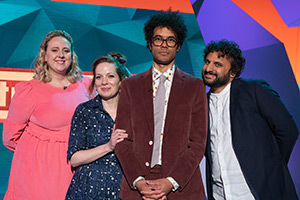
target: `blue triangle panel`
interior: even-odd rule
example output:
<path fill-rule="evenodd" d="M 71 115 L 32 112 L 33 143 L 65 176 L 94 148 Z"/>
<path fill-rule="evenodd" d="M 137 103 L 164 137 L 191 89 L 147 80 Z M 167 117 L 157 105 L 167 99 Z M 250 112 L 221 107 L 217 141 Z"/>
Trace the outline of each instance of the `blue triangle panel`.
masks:
<path fill-rule="evenodd" d="M 270 83 L 273 88 L 278 92 L 288 109 L 293 115 L 298 126 L 300 129 L 300 94 L 297 83 L 294 76 L 290 63 L 283 44 L 280 43 L 268 46 L 247 51 L 243 52 L 246 59 L 246 64 L 244 72 L 242 74 L 243 77 L 250 78 L 256 78 L 263 79 Z"/>
<path fill-rule="evenodd" d="M 128 12 L 128 8 L 119 7 L 105 6 L 101 6 L 99 13 L 98 18 L 96 25 L 102 25 L 114 23 L 131 20 L 132 18 L 132 13 L 130 13 Z M 121 26 L 120 29 L 121 30 L 122 30 Z"/>
<path fill-rule="evenodd" d="M 271 1 L 279 14 L 284 21 L 287 26 L 291 27 L 295 27 L 300 26 L 300 1 L 298 0 L 271 0 Z"/>
<path fill-rule="evenodd" d="M 31 25 L 32 21 L 34 21 L 39 12 L 39 10 L 32 13 L 30 13 L 20 18 L 15 19 L 8 23 L 4 25 L 0 26 L 0 55 L 0 66 L 3 67 L 7 66 L 7 62 L 24 36 Z M 26 51 L 26 49 L 23 50 Z"/>
<path fill-rule="evenodd" d="M 259 24 L 235 4 L 231 1 L 227 0 L 205 0 L 203 3 L 197 18 L 204 40 L 206 44 L 212 40 L 217 40 L 224 39 L 233 40 L 237 42 L 240 46 L 242 50 L 247 50 L 265 46 L 273 44 L 279 43 L 279 41 Z"/>
<path fill-rule="evenodd" d="M 7 23 L 14 20 L 22 17 L 36 11 L 40 9 L 40 7 L 38 6 L 31 6 L 17 5 L 9 3 L 1 3 L 0 1 L 0 25 Z"/>

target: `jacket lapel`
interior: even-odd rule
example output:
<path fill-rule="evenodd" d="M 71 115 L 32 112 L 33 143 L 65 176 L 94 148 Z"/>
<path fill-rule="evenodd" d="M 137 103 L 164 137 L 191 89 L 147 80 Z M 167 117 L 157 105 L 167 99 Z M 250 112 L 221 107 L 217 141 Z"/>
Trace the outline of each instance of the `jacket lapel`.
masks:
<path fill-rule="evenodd" d="M 149 130 L 150 128 L 151 138 L 155 137 L 154 136 L 154 123 L 153 104 L 153 95 L 152 76 L 152 66 L 151 68 L 143 73 L 140 79 L 141 79 L 140 84 L 141 97 L 141 101 L 143 104 L 143 105 L 145 112 L 146 118 L 148 124 Z"/>
<path fill-rule="evenodd" d="M 178 105 L 184 90 L 183 89 L 185 85 L 185 77 L 183 72 L 176 67 L 174 75 L 170 93 L 167 110 L 166 119 L 165 123 L 164 134 L 167 134 L 168 131 L 172 121 L 177 111 L 177 105 Z"/>
<path fill-rule="evenodd" d="M 236 113 L 237 108 L 239 99 L 239 89 L 238 89 L 240 84 L 240 80 L 238 79 L 234 79 L 231 84 L 230 93 L 230 116 L 231 126 L 231 130 L 234 126 L 235 120 L 232 119 L 235 119 Z M 233 130 L 232 133 L 233 135 Z"/>

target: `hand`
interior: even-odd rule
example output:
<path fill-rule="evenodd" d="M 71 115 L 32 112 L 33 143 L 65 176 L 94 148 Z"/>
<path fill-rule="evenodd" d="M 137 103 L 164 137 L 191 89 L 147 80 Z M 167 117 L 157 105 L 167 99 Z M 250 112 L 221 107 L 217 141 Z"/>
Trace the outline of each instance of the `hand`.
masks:
<path fill-rule="evenodd" d="M 145 180 L 145 183 L 150 190 L 149 189 L 145 190 L 140 190 L 141 194 L 143 195 L 143 199 L 146 200 L 156 199 L 159 200 L 163 200 L 167 199 L 167 197 L 168 193 L 172 190 L 173 186 L 169 180 L 165 178 L 161 178 L 163 179 L 149 180 Z"/>
<path fill-rule="evenodd" d="M 118 143 L 124 140 L 124 138 L 127 138 L 128 136 L 128 134 L 126 134 L 126 131 L 122 129 L 116 129 L 115 131 L 115 124 L 113 128 L 113 133 L 111 135 L 110 141 L 108 143 L 109 149 L 110 147 L 111 151 L 113 151 L 117 143 Z"/>
<path fill-rule="evenodd" d="M 153 200 L 155 199 L 164 200 L 167 198 L 156 198 L 157 196 L 157 190 L 160 190 L 159 185 L 155 184 L 149 185 L 147 181 L 147 180 L 142 179 L 144 180 L 141 180 L 136 183 L 136 187 L 142 195 L 147 194 L 153 195 L 152 197 L 148 197 L 144 196 L 143 197 L 144 200 Z M 158 194 L 158 196 L 164 195 L 162 194 Z"/>

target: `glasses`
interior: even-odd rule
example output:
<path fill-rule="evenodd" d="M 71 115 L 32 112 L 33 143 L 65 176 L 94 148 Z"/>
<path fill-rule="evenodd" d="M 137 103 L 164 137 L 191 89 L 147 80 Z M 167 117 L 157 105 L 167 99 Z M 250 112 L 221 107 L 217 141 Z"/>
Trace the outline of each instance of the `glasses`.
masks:
<path fill-rule="evenodd" d="M 162 46 L 165 41 L 167 46 L 172 48 L 176 46 L 177 44 L 177 40 L 173 37 L 169 37 L 166 39 L 161 38 L 163 37 L 157 36 L 152 39 L 152 44 L 157 47 L 158 47 Z"/>

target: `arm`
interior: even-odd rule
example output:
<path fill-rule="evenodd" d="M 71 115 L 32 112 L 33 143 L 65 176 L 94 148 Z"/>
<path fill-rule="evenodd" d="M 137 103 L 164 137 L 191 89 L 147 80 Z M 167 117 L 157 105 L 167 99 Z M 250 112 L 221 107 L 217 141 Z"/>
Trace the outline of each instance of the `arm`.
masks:
<path fill-rule="evenodd" d="M 88 127 L 90 127 L 86 123 L 86 117 L 89 117 L 89 115 L 85 114 L 85 109 L 84 104 L 80 104 L 76 109 L 72 119 L 70 136 L 69 138 L 68 159 L 73 167 L 75 167 L 86 164 L 90 163 L 113 151 L 116 144 L 124 139 L 127 135 L 124 130 L 117 129 L 113 131 L 111 138 L 109 142 L 91 149 L 87 149 L 86 144 L 86 135 L 89 130 Z"/>
<path fill-rule="evenodd" d="M 128 137 L 121 142 L 117 144 L 115 148 L 115 152 L 119 160 L 123 170 L 126 179 L 130 187 L 134 190 L 133 182 L 140 176 L 145 176 L 145 175 L 133 150 L 134 141 L 134 137 L 131 124 L 131 112 L 130 108 L 131 106 L 130 101 L 130 97 L 126 83 L 126 80 L 122 82 L 122 87 L 120 95 L 118 107 L 117 112 L 116 124 L 116 128 L 123 129 L 127 131 Z"/>
<path fill-rule="evenodd" d="M 81 150 L 74 153 L 70 160 L 71 165 L 74 167 L 90 163 L 96 160 L 113 151 L 115 147 L 116 144 L 124 140 L 125 137 L 127 137 L 126 131 L 124 130 L 118 129 L 113 131 L 111 138 L 109 142 L 103 145 L 100 145 L 94 148 L 86 150 Z"/>
<path fill-rule="evenodd" d="M 261 81 L 256 83 L 256 97 L 260 112 L 268 124 L 274 135 L 276 139 L 280 152 L 287 164 L 290 156 L 299 134 L 295 123 L 292 117 L 284 105 L 279 96 L 277 92 L 273 90 L 269 84 L 263 81 Z"/>
<path fill-rule="evenodd" d="M 179 190 L 180 191 L 188 184 L 195 172 L 199 167 L 199 165 L 203 157 L 205 151 L 207 135 L 208 117 L 208 110 L 206 93 L 204 84 L 202 82 L 193 82 L 192 84 L 197 85 L 194 89 L 195 97 L 192 103 L 192 109 L 190 114 L 190 118 L 185 128 L 188 132 L 184 133 L 188 135 L 188 142 L 186 146 L 186 150 L 182 153 L 174 164 L 170 172 L 167 176 L 171 177 L 180 185 Z"/>
<path fill-rule="evenodd" d="M 32 85 L 28 82 L 20 82 L 15 87 L 15 93 L 10 104 L 7 118 L 4 122 L 3 127 L 3 143 L 9 150 L 14 151 L 22 134 L 24 131 L 30 119 L 32 113 L 34 109 L 35 102 L 35 98 L 32 93 Z"/>

